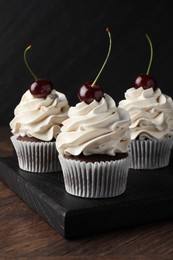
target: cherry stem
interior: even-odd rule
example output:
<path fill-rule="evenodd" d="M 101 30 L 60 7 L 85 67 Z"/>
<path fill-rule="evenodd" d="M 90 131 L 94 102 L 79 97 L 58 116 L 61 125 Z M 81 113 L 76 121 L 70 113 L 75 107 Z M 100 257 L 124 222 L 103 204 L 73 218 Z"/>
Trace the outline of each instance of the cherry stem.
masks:
<path fill-rule="evenodd" d="M 110 30 L 107 26 L 106 31 L 108 33 L 109 39 L 109 49 L 105 60 L 98 74 L 93 82 L 91 86 L 93 87 L 96 83 L 96 82 L 98 79 L 106 64 L 110 54 L 112 45 L 112 42 Z"/>
<path fill-rule="evenodd" d="M 31 69 L 29 65 L 28 64 L 26 57 L 26 54 L 29 49 L 31 49 L 32 46 L 30 45 L 25 49 L 24 54 L 24 60 L 27 67 L 32 76 L 34 77 L 35 81 L 38 79 Z"/>
<path fill-rule="evenodd" d="M 152 43 L 150 38 L 146 33 L 146 37 L 149 43 L 150 47 L 150 58 L 147 70 L 146 75 L 148 75 L 150 70 L 153 58 L 153 48 Z"/>

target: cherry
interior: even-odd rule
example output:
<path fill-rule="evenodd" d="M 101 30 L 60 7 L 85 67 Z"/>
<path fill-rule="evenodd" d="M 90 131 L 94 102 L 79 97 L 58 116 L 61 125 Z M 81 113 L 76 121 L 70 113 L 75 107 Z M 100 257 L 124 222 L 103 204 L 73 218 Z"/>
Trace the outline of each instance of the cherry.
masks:
<path fill-rule="evenodd" d="M 37 98 L 46 98 L 51 92 L 53 88 L 53 85 L 51 81 L 47 79 L 38 79 L 33 72 L 29 66 L 27 61 L 26 56 L 27 51 L 31 48 L 31 45 L 30 45 L 25 49 L 24 54 L 24 60 L 27 67 L 32 76 L 34 77 L 35 81 L 29 88 L 32 95 Z"/>
<path fill-rule="evenodd" d="M 146 74 L 142 74 L 137 77 L 134 82 L 134 88 L 137 88 L 135 89 L 142 87 L 144 89 L 153 88 L 154 92 L 157 88 L 157 82 L 155 78 L 151 76 L 148 75 L 150 70 L 153 57 L 153 49 L 151 41 L 148 35 L 146 33 L 146 37 L 149 43 L 150 47 L 150 59 Z"/>
<path fill-rule="evenodd" d="M 109 39 L 109 49 L 105 60 L 98 74 L 93 82 L 92 81 L 88 81 L 82 84 L 79 88 L 77 93 L 80 101 L 84 101 L 86 104 L 90 104 L 91 102 L 95 100 L 99 102 L 102 98 L 104 96 L 104 92 L 101 86 L 97 84 L 96 83 L 100 75 L 106 64 L 110 54 L 112 43 L 111 35 L 110 30 L 107 26 L 106 31 L 108 33 Z"/>
<path fill-rule="evenodd" d="M 140 74 L 142 75 L 139 75 L 136 79 L 134 83 L 134 86 L 136 89 L 142 87 L 144 89 L 153 88 L 154 92 L 157 88 L 157 84 L 156 79 L 150 76 L 145 74 Z"/>
<path fill-rule="evenodd" d="M 92 86 L 92 82 L 90 81 L 88 81 L 81 85 L 81 86 L 78 91 L 78 96 L 80 100 L 85 102 L 85 103 L 89 104 L 94 100 L 98 101 L 99 102 L 102 98 L 104 94 L 104 92 L 101 86 L 97 84 L 97 85 Z"/>
<path fill-rule="evenodd" d="M 48 94 L 50 94 L 53 88 L 52 82 L 47 79 L 37 79 L 30 87 L 30 91 L 33 96 L 39 98 L 46 98 Z"/>

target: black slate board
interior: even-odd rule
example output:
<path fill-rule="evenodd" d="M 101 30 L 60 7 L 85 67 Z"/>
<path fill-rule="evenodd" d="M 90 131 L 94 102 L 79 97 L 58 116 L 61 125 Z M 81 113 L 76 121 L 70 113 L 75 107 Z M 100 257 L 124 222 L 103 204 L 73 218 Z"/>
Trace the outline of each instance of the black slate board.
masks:
<path fill-rule="evenodd" d="M 106 199 L 85 199 L 72 196 L 65 191 L 63 181 L 62 172 L 39 174 L 26 172 L 18 168 L 16 156 L 11 158 L 0 158 L 0 178 L 21 198 L 35 211 L 59 233 L 65 238 L 70 239 L 80 237 L 91 234 L 139 225 L 173 218 L 173 161 L 171 156 L 170 166 L 157 170 L 130 170 L 129 173 L 127 189 L 125 193 L 118 197 Z"/>

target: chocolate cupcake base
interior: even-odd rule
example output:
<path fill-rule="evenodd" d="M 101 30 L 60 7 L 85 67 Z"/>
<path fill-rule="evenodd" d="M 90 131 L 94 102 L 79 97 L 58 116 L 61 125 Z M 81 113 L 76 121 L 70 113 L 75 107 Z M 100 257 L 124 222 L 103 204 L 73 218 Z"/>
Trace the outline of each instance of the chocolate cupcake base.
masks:
<path fill-rule="evenodd" d="M 171 138 L 165 138 L 161 140 L 135 140 L 131 141 L 130 147 L 131 157 L 131 161 L 130 168 L 137 169 L 152 169 L 166 167 L 169 163 L 170 158 L 171 150 L 173 146 L 173 137 L 169 137 Z"/>
<path fill-rule="evenodd" d="M 60 163 L 58 157 L 58 151 L 57 153 L 55 142 L 41 142 L 17 140 L 16 136 L 12 136 L 11 139 L 17 155 L 19 167 L 23 170 L 33 172 L 43 173 L 46 172 L 51 172 L 60 171 L 61 169 Z"/>
<path fill-rule="evenodd" d="M 72 195 L 87 198 L 105 198 L 114 197 L 119 195 L 123 193 L 126 189 L 128 175 L 128 171 L 130 162 L 129 156 L 127 156 L 123 159 L 107 161 L 93 162 L 87 162 L 75 159 L 70 159 L 63 156 L 59 154 L 59 158 L 61 165 L 64 179 L 65 187 L 66 191 Z"/>

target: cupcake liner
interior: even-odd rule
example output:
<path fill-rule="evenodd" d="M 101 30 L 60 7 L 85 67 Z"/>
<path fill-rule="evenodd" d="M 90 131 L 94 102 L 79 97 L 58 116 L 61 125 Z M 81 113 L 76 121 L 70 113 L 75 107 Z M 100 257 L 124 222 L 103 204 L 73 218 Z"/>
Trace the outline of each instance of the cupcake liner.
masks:
<path fill-rule="evenodd" d="M 130 145 L 131 159 L 130 168 L 137 169 L 150 169 L 166 167 L 169 163 L 171 151 L 173 144 L 173 139 L 171 136 L 170 138 L 159 140 L 133 140 Z"/>
<path fill-rule="evenodd" d="M 57 153 L 55 142 L 30 142 L 17 140 L 16 136 L 12 136 L 11 139 L 17 155 L 19 167 L 23 170 L 33 172 L 51 172 L 60 171 L 61 169 L 60 163 L 58 159 L 58 151 Z"/>
<path fill-rule="evenodd" d="M 126 188 L 128 175 L 128 170 L 130 165 L 130 161 L 129 157 L 120 160 L 114 161 L 98 162 L 92 163 L 88 162 L 88 163 L 77 160 L 68 159 L 59 154 L 59 158 L 61 165 L 63 173 L 65 186 L 66 191 L 71 194 L 76 196 L 88 198 L 105 198 L 118 196 L 124 192 Z"/>

